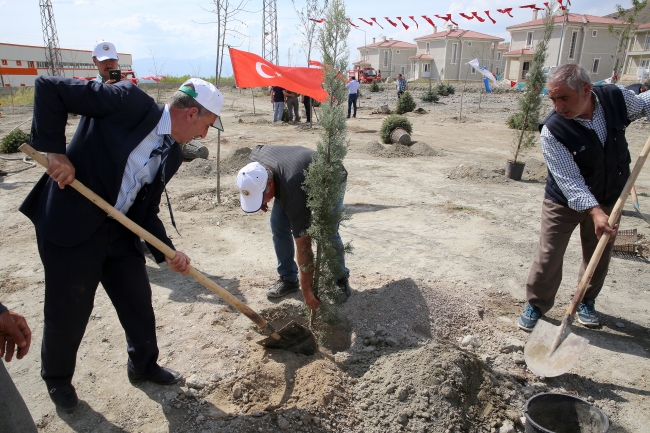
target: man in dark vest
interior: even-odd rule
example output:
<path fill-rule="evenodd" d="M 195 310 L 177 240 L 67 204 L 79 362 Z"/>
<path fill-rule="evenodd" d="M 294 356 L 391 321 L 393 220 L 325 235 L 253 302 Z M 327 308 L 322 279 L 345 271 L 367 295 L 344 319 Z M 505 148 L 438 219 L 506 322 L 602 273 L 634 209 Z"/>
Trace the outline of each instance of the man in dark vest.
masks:
<path fill-rule="evenodd" d="M 595 300 L 603 286 L 608 269 L 618 225 L 609 228 L 608 217 L 630 174 L 630 156 L 625 136 L 625 129 L 632 121 L 650 113 L 650 91 L 640 95 L 616 85 L 591 86 L 589 72 L 580 65 L 570 64 L 554 69 L 549 75 L 547 83 L 548 93 L 555 109 L 540 123 L 541 147 L 548 167 L 541 221 L 541 231 L 538 252 L 531 268 L 526 286 L 527 305 L 518 322 L 520 329 L 531 331 L 541 316 L 551 309 L 562 278 L 563 257 L 573 231 L 579 224 L 583 256 L 578 278 L 580 280 L 602 234 L 606 232 L 611 235 L 610 242 L 606 248 L 590 282 L 583 300 L 578 309 L 578 321 L 586 326 L 599 326 L 599 321 L 595 309 Z"/>

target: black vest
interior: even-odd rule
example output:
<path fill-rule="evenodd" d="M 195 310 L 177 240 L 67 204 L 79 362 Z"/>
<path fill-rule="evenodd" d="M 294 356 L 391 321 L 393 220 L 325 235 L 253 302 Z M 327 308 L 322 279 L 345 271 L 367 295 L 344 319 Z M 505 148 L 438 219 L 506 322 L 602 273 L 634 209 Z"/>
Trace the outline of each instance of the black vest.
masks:
<path fill-rule="evenodd" d="M 590 191 L 601 205 L 610 206 L 615 203 L 623 189 L 630 174 L 629 165 L 631 161 L 630 155 L 625 137 L 625 129 L 630 123 L 627 114 L 627 107 L 621 90 L 616 85 L 605 85 L 592 88 L 603 108 L 606 121 L 607 134 L 604 147 L 600 141 L 595 131 L 587 128 L 577 121 L 566 119 L 553 110 L 539 125 L 540 133 L 544 124 L 556 139 L 570 151 Z M 545 197 L 561 205 L 568 206 L 568 202 L 549 170 L 546 182 L 545 191 Z"/>

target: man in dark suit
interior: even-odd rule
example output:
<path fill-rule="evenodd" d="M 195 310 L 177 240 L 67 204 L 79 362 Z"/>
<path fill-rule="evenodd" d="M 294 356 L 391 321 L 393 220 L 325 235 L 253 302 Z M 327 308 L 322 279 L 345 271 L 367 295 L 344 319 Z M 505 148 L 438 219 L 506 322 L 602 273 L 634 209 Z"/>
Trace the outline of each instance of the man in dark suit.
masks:
<path fill-rule="evenodd" d="M 178 375 L 157 365 L 158 351 L 150 288 L 139 238 L 107 215 L 99 208 L 72 188 L 65 188 L 76 178 L 132 220 L 173 248 L 158 214 L 160 199 L 166 183 L 177 171 L 184 157 L 180 145 L 198 137 L 205 137 L 210 125 L 222 129 L 220 114 L 223 103 L 223 96 L 214 86 L 200 79 L 191 79 L 185 82 L 166 105 L 158 105 L 151 97 L 128 81 L 111 85 L 54 77 L 39 77 L 35 84 L 34 113 L 31 141 L 33 147 L 48 154 L 49 167 L 19 209 L 35 224 L 38 248 L 45 271 L 44 333 L 42 344 L 42 376 L 46 383 L 50 397 L 59 408 L 70 410 L 78 404 L 78 398 L 71 382 L 75 367 L 76 354 L 93 307 L 94 295 L 100 281 L 115 307 L 126 335 L 128 356 L 127 371 L 130 382 L 149 381 L 161 384 L 172 384 L 178 382 Z M 170 269 L 187 275 L 190 259 L 180 251 L 170 260 L 152 246 L 147 245 L 158 263 L 166 261 Z M 76 133 L 67 148 L 65 141 L 65 125 L 69 112 L 82 115 Z"/>

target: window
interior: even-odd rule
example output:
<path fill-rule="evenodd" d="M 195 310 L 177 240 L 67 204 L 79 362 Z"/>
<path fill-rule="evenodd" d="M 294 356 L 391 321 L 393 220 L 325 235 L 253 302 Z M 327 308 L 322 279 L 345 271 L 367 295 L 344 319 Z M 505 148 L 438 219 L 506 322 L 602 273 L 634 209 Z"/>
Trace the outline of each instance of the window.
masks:
<path fill-rule="evenodd" d="M 468 46 L 472 46 L 472 42 L 470 41 L 468 41 Z"/>
<path fill-rule="evenodd" d="M 596 74 L 598 73 L 599 65 L 601 59 L 599 58 L 594 58 L 592 68 L 592 73 Z"/>
<path fill-rule="evenodd" d="M 430 64 L 428 63 L 424 63 L 424 72 L 429 72 L 430 68 Z"/>
<path fill-rule="evenodd" d="M 597 35 L 598 31 L 596 30 L 592 30 L 592 37 L 597 37 Z"/>
<path fill-rule="evenodd" d="M 30 68 L 34 68 L 34 62 L 32 61 L 28 61 L 28 67 Z"/>
<path fill-rule="evenodd" d="M 526 47 L 531 47 L 533 43 L 533 36 L 534 32 L 528 32 L 527 34 L 526 43 Z"/>
<path fill-rule="evenodd" d="M 22 66 L 22 61 L 18 60 L 16 60 L 16 66 Z"/>
<path fill-rule="evenodd" d="M 650 64 L 650 59 L 645 59 L 647 60 L 642 60 L 640 66 L 645 69 L 647 69 Z"/>
<path fill-rule="evenodd" d="M 388 66 L 388 51 L 384 51 L 384 57 L 383 66 L 386 67 Z"/>
<path fill-rule="evenodd" d="M 426 53 L 429 54 L 430 52 L 430 44 L 428 41 L 426 44 Z"/>
<path fill-rule="evenodd" d="M 400 54 L 400 50 L 396 50 L 396 54 Z"/>
<path fill-rule="evenodd" d="M 405 73 L 405 66 L 401 66 L 400 71 L 400 72 L 404 77 Z"/>
<path fill-rule="evenodd" d="M 643 51 L 648 51 L 650 47 L 650 35 L 647 35 L 645 39 L 645 43 L 643 47 Z"/>
<path fill-rule="evenodd" d="M 575 55 L 578 32 L 579 31 L 573 31 L 572 34 L 569 49 L 569 53 L 568 58 L 570 59 L 574 59 Z"/>
<path fill-rule="evenodd" d="M 4 67 L 5 66 L 8 64 L 7 60 L 3 59 L 2 58 L 1 63 Z"/>
<path fill-rule="evenodd" d="M 498 67 L 496 67 L 496 75 L 500 75 L 500 68 Z"/>
<path fill-rule="evenodd" d="M 476 70 L 473 66 L 472 68 L 472 72 L 470 73 L 475 74 L 476 74 Z"/>
<path fill-rule="evenodd" d="M 456 64 L 457 62 L 457 58 L 456 60 L 457 54 L 457 49 L 458 45 L 457 43 L 453 43 L 452 45 L 451 54 L 451 64 Z"/>
<path fill-rule="evenodd" d="M 502 54 L 501 52 L 497 52 L 497 60 L 501 60 L 501 56 Z"/>

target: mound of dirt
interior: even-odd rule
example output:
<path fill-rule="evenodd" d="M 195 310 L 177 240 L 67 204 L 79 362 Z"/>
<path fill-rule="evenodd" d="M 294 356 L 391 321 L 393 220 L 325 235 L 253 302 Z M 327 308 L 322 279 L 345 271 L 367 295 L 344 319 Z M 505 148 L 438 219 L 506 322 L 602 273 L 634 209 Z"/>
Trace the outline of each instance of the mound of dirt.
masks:
<path fill-rule="evenodd" d="M 505 168 L 500 168 L 493 166 L 486 167 L 481 164 L 461 164 L 453 169 L 448 175 L 448 179 L 464 179 L 481 182 L 488 181 L 494 183 L 503 183 L 511 181 L 505 177 Z"/>
<path fill-rule="evenodd" d="M 541 182 L 545 181 L 548 174 L 548 170 L 545 162 L 541 161 L 527 161 L 522 178 L 526 180 L 533 180 Z"/>
<path fill-rule="evenodd" d="M 207 178 L 211 177 L 216 169 L 216 161 L 212 159 L 202 159 L 198 158 L 188 162 L 184 162 L 181 167 L 178 171 L 175 177 L 182 178 Z"/>
<path fill-rule="evenodd" d="M 250 154 L 252 150 L 247 147 L 243 147 L 235 150 L 233 154 L 229 157 L 221 161 L 221 168 L 223 172 L 229 174 L 233 173 L 237 173 L 239 170 L 250 162 L 248 159 Z"/>
<path fill-rule="evenodd" d="M 410 146 L 408 146 L 397 144 L 384 145 L 376 141 L 371 141 L 363 147 L 363 151 L 373 156 L 389 158 L 404 158 L 418 156 L 438 156 L 440 153 L 435 150 L 425 143 L 416 143 Z"/>

